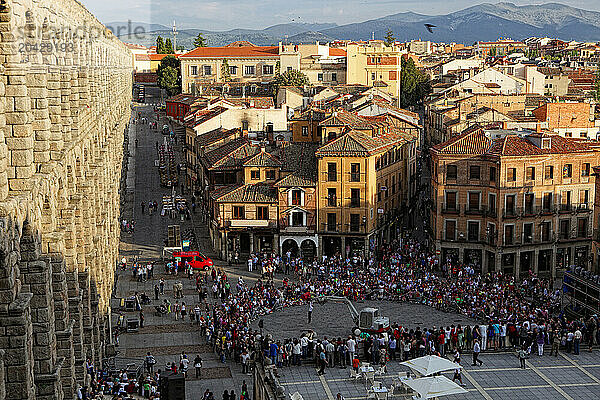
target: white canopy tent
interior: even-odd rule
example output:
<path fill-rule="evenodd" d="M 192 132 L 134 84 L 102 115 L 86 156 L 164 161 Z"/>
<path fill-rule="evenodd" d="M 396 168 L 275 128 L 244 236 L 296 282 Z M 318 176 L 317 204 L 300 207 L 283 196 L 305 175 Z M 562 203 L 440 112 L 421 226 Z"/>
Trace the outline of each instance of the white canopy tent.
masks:
<path fill-rule="evenodd" d="M 422 376 L 427 376 L 435 374 L 435 373 L 453 370 L 457 368 L 462 368 L 459 364 L 452 362 L 449 360 L 438 356 L 432 355 L 421 357 L 413 359 L 400 363 L 402 365 L 408 366 L 414 371 Z"/>
<path fill-rule="evenodd" d="M 414 392 L 418 393 L 420 399 L 427 399 L 456 394 L 468 393 L 468 391 L 443 375 L 441 376 L 435 376 L 403 380 L 402 383 L 411 388 Z"/>

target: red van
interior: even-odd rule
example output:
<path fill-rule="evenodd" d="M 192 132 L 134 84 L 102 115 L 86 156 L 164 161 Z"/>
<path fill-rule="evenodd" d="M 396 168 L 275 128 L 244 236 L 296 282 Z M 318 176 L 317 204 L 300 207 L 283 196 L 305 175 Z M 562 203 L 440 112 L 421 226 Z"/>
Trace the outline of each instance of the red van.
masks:
<path fill-rule="evenodd" d="M 175 261 L 179 262 L 184 265 L 186 261 L 191 265 L 193 269 L 207 270 L 214 265 L 213 264 L 212 260 L 201 253 L 197 251 L 189 251 L 185 252 L 173 252 L 173 256 Z"/>

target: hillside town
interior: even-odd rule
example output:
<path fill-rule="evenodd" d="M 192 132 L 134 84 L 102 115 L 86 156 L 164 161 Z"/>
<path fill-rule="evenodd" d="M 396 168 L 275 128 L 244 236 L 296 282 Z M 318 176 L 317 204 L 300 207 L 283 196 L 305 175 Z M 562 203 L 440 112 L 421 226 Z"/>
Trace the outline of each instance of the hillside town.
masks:
<path fill-rule="evenodd" d="M 405 2 L 350 0 L 321 2 L 213 1 L 0 0 L 0 400 L 204 400 L 595 399 L 600 390 L 600 4 L 585 10 L 574 0 L 561 0 L 566 4 L 427 2 L 412 12 Z"/>

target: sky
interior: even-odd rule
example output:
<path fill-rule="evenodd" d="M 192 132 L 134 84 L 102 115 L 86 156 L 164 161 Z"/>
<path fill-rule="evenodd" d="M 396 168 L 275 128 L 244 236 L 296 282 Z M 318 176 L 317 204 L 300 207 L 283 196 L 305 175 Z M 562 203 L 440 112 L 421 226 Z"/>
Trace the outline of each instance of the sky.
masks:
<path fill-rule="evenodd" d="M 360 22 L 392 14 L 409 11 L 430 15 L 445 14 L 485 2 L 484 0 L 368 0 L 79 0 L 104 23 L 130 21 L 155 23 L 171 26 L 175 20 L 179 28 L 194 28 L 219 31 L 238 28 L 261 29 L 280 23 L 301 22 L 309 23 L 320 22 L 336 23 L 339 25 L 356 22 Z M 561 0 L 557 2 L 589 10 L 600 11 L 600 0 Z M 518 5 L 543 3 L 548 1 L 514 0 L 510 2 Z M 498 0 L 487 0 L 495 4 Z"/>

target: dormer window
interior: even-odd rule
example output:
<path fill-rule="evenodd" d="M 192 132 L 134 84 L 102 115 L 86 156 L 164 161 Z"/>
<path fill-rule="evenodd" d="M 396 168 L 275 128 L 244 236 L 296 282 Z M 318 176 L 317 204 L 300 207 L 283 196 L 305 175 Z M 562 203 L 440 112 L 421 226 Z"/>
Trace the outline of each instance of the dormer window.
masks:
<path fill-rule="evenodd" d="M 551 147 L 551 138 L 542 138 L 541 147 L 543 149 L 550 149 Z"/>

